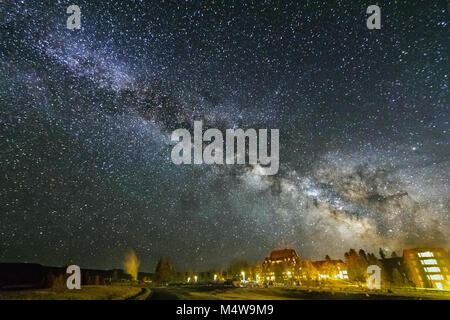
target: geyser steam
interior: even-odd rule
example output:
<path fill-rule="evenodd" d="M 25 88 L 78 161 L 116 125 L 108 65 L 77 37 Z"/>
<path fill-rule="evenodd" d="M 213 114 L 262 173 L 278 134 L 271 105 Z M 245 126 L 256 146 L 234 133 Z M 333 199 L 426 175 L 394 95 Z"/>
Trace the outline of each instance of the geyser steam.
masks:
<path fill-rule="evenodd" d="M 133 279 L 133 280 L 137 280 L 138 272 L 138 270 L 140 262 L 135 253 L 134 250 L 131 250 L 125 254 L 124 266 L 125 272 L 131 275 Z"/>

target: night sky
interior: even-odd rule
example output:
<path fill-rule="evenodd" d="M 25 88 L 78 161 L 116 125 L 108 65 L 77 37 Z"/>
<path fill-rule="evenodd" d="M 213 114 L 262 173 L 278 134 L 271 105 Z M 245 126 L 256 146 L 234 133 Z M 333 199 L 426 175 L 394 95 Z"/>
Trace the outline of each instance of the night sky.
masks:
<path fill-rule="evenodd" d="M 124 253 L 132 247 L 140 258 L 142 271 L 152 271 L 161 255 L 169 258 L 179 270 L 227 266 L 234 257 L 260 262 L 273 248 L 294 247 L 301 257 L 319 259 L 327 254 L 338 259 L 350 248 L 378 252 L 379 246 L 391 251 L 424 244 L 448 247 L 450 230 L 449 61 L 450 44 L 448 1 L 435 1 L 240 1 L 24 1 L 2 0 L 0 10 L 0 262 L 36 262 L 47 265 L 77 264 L 82 267 L 103 268 L 121 267 Z M 174 144 L 169 136 L 177 127 L 192 130 L 194 118 L 213 128 L 276 128 L 280 130 L 280 170 L 275 176 L 259 176 L 250 165 L 174 165 L 169 157 Z M 66 29 L 66 8 L 73 3 L 81 7 L 81 30 Z M 381 7 L 381 30 L 366 29 L 366 8 L 373 3 Z"/>

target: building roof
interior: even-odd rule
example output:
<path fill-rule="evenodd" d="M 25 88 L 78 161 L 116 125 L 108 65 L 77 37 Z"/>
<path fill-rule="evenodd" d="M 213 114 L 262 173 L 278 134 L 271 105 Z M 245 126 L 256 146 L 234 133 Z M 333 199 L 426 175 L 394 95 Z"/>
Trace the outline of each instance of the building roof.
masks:
<path fill-rule="evenodd" d="M 299 258 L 299 257 L 294 249 L 282 249 L 280 250 L 274 250 L 270 253 L 270 257 L 268 257 L 272 260 L 277 260 L 287 258 Z"/>
<path fill-rule="evenodd" d="M 322 260 L 318 261 L 311 261 L 314 267 L 319 268 L 323 267 L 325 265 L 329 264 L 337 266 L 340 265 L 344 266 L 346 264 L 341 260 Z"/>
<path fill-rule="evenodd" d="M 406 253 L 416 253 L 420 251 L 424 251 L 439 252 L 445 252 L 447 251 L 443 248 L 439 247 L 418 247 L 420 248 L 416 248 L 404 249 L 403 251 L 404 255 Z"/>

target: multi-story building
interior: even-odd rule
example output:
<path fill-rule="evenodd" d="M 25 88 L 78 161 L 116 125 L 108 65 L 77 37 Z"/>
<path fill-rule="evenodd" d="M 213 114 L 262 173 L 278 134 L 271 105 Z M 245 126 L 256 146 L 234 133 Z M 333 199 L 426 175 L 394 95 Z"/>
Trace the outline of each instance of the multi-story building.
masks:
<path fill-rule="evenodd" d="M 300 258 L 294 249 L 282 249 L 280 250 L 275 250 L 271 252 L 269 257 L 265 258 L 262 267 L 263 279 L 266 281 L 273 281 L 294 280 L 296 277 L 297 271 L 300 266 Z"/>
<path fill-rule="evenodd" d="M 429 288 L 433 288 L 441 290 L 450 289 L 450 271 L 449 273 L 450 264 L 448 252 L 442 248 L 417 248 L 413 249 L 407 249 L 403 251 L 403 257 L 410 273 L 411 279 L 417 287 Z"/>
<path fill-rule="evenodd" d="M 271 281 L 280 282 L 285 281 L 302 282 L 305 280 L 348 280 L 347 265 L 341 260 L 334 260 L 328 259 L 321 261 L 301 260 L 300 258 L 294 249 L 284 249 L 280 250 L 275 250 L 270 253 L 270 256 L 265 259 L 262 265 L 262 281 Z"/>
<path fill-rule="evenodd" d="M 317 271 L 317 280 L 348 280 L 348 274 L 346 264 L 341 260 L 334 260 L 328 259 L 330 260 L 312 261 L 313 266 Z"/>

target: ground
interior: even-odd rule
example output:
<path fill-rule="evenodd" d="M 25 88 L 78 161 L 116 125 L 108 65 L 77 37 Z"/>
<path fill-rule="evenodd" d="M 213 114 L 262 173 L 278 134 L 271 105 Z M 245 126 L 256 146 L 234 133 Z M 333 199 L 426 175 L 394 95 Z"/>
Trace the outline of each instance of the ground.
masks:
<path fill-rule="evenodd" d="M 350 300 L 361 299 L 450 299 L 450 292 L 434 292 L 411 290 L 395 290 L 391 293 L 384 291 L 375 293 L 357 289 L 347 290 L 342 290 L 338 288 L 323 290 L 315 290 L 299 288 L 282 288 L 278 287 L 268 288 L 222 288 L 202 286 L 178 286 L 174 287 L 167 287 L 153 288 L 152 293 L 148 298 L 157 300 L 166 299 L 197 300 L 293 300 L 316 299 Z"/>
<path fill-rule="evenodd" d="M 84 286 L 79 290 L 72 290 L 64 289 L 60 290 L 50 289 L 25 290 L 13 291 L 0 291 L 0 300 L 121 300 L 138 297 L 142 291 L 142 287 L 119 285 L 111 285 L 107 286 Z"/>
<path fill-rule="evenodd" d="M 401 289 L 392 289 L 391 292 L 386 291 L 372 292 L 358 288 L 331 288 L 313 289 L 294 287 L 247 288 L 203 286 L 184 286 L 150 287 L 145 285 L 131 284 L 124 284 L 120 285 L 96 286 L 83 286 L 81 290 L 60 290 L 50 289 L 7 291 L 0 291 L 0 300 L 123 300 L 127 299 L 140 300 L 243 300 L 290 300 L 321 299 L 344 300 L 377 299 L 450 299 L 450 292 L 444 292 L 425 290 Z"/>

